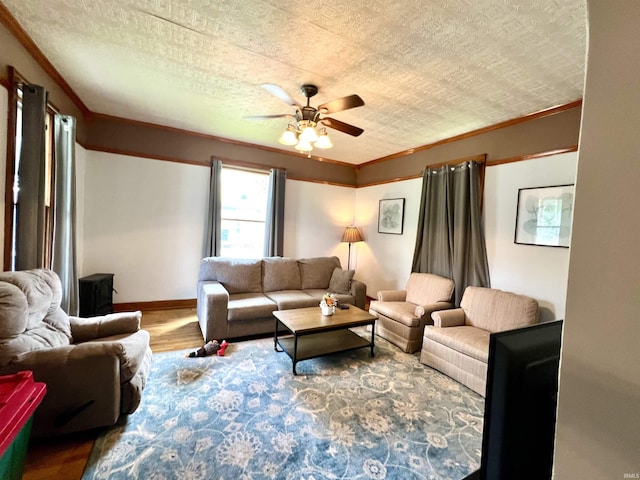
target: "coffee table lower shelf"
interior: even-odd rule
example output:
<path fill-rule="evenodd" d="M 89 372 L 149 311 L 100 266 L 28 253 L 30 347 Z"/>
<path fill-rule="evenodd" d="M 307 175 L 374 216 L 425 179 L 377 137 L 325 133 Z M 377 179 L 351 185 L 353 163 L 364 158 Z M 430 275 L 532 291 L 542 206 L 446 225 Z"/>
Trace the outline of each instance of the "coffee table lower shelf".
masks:
<path fill-rule="evenodd" d="M 371 347 L 371 356 L 374 356 L 373 346 L 373 342 L 362 337 L 348 329 L 338 330 L 302 335 L 282 337 L 277 337 L 277 343 L 291 359 L 293 363 L 293 373 L 297 375 L 296 368 L 296 364 L 301 361 L 341 352 L 362 348 Z"/>

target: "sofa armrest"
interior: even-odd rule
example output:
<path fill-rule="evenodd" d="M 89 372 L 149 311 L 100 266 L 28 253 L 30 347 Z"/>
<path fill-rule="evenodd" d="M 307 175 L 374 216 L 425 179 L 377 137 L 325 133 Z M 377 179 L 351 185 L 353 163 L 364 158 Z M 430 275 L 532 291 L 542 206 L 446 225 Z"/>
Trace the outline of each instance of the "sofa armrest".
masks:
<path fill-rule="evenodd" d="M 453 304 L 446 302 L 434 302 L 434 303 L 423 305 L 418 305 L 414 312 L 417 317 L 426 317 L 427 320 L 432 317 L 432 313 L 434 312 L 453 308 Z"/>
<path fill-rule="evenodd" d="M 35 436 L 58 434 L 115 424 L 120 415 L 121 392 L 120 383 L 120 361 L 116 355 L 105 355 L 104 352 L 84 347 L 92 342 L 86 344 L 65 346 L 28 352 L 23 354 L 13 363 L 2 370 L 3 374 L 26 370 L 32 371 L 35 381 L 46 383 L 47 393 L 35 414 L 37 418 L 34 426 Z"/>
<path fill-rule="evenodd" d="M 365 283 L 355 279 L 352 279 L 351 284 L 350 292 L 354 299 L 354 305 L 359 308 L 364 309 L 366 301 L 366 289 L 367 287 Z"/>
<path fill-rule="evenodd" d="M 114 379 L 118 384 L 130 380 L 136 373 L 149 347 L 150 336 L 146 330 L 139 330 L 132 334 L 123 334 L 119 336 L 113 336 L 104 341 L 89 341 L 78 344 L 30 351 L 19 355 L 16 360 L 10 366 L 14 368 L 19 365 L 21 370 L 31 370 L 35 372 L 51 371 L 58 372 L 66 376 L 65 369 L 76 364 L 80 368 L 84 368 L 86 372 L 86 377 L 78 377 L 74 381 L 86 382 L 88 378 L 93 376 L 93 363 L 100 362 L 103 357 L 110 357 L 109 364 L 115 362 Z"/>
<path fill-rule="evenodd" d="M 82 318 L 71 316 L 69 317 L 72 335 L 74 343 L 84 342 L 90 340 L 121 334 L 133 333 L 139 330 L 141 321 L 142 314 L 139 310 L 134 312 L 123 312 L 88 318 Z"/>
<path fill-rule="evenodd" d="M 197 302 L 197 314 L 200 326 L 205 342 L 211 340 L 224 338 L 227 330 L 227 324 L 229 293 L 221 283 L 216 281 L 202 281 L 198 283 Z"/>
<path fill-rule="evenodd" d="M 377 293 L 377 300 L 379 301 L 398 302 L 402 302 L 406 301 L 406 290 L 382 290 Z"/>
<path fill-rule="evenodd" d="M 441 328 L 457 326 L 461 326 L 465 325 L 465 314 L 463 308 L 456 308 L 458 309 L 443 310 L 437 311 L 432 313 L 431 316 L 434 322 L 434 326 Z"/>

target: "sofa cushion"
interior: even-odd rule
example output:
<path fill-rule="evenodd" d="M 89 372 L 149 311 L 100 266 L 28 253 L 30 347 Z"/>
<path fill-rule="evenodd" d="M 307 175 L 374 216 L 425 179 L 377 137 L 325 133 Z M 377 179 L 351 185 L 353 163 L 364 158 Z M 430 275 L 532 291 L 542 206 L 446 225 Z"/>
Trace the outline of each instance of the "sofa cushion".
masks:
<path fill-rule="evenodd" d="M 504 331 L 537 323 L 538 317 L 538 304 L 536 300 L 526 296 L 491 288 L 477 287 L 466 287 L 461 303 L 461 307 L 465 312 L 465 323 L 491 332 Z"/>
<path fill-rule="evenodd" d="M 388 302 L 372 301 L 370 305 L 370 312 L 375 315 L 377 313 L 401 323 L 409 327 L 418 327 L 420 324 L 421 317 L 416 316 L 416 305 L 408 302 Z"/>
<path fill-rule="evenodd" d="M 487 363 L 488 359 L 490 332 L 482 329 L 469 326 L 464 326 L 441 328 L 433 326 L 427 325 L 424 330 L 424 338 L 429 339 L 482 362 Z"/>
<path fill-rule="evenodd" d="M 71 331 L 68 316 L 60 307 L 62 295 L 62 287 L 58 276 L 53 271 L 46 269 L 33 269 L 20 271 L 9 271 L 0 273 L 0 281 L 11 283 L 21 290 L 26 297 L 28 305 L 28 319 L 26 330 L 41 326 L 43 322 L 65 335 L 71 341 Z"/>
<path fill-rule="evenodd" d="M 219 258 L 215 265 L 214 278 L 209 279 L 219 281 L 227 290 L 230 294 L 243 293 L 257 293 L 262 292 L 262 261 L 259 259 L 241 259 Z"/>
<path fill-rule="evenodd" d="M 315 298 L 301 290 L 284 290 L 280 291 L 269 292 L 265 294 L 276 303 L 278 307 L 278 310 L 283 310 L 316 306 L 320 303 Z"/>
<path fill-rule="evenodd" d="M 272 316 L 272 312 L 278 309 L 277 304 L 265 295 L 261 293 L 242 293 L 238 294 L 233 294 L 229 296 L 227 321 L 238 321 L 268 317 Z"/>
<path fill-rule="evenodd" d="M 321 257 L 298 259 L 298 265 L 300 270 L 301 282 L 301 287 L 303 290 L 310 289 L 328 289 L 330 280 L 334 270 L 337 267 L 341 267 L 338 257 Z"/>
<path fill-rule="evenodd" d="M 26 297 L 19 288 L 12 284 L 5 282 L 0 282 L 0 339 L 5 339 L 19 334 L 24 332 L 27 326 L 28 316 L 28 306 Z"/>
<path fill-rule="evenodd" d="M 268 292 L 284 290 L 298 290 L 301 288 L 300 275 L 300 271 L 296 260 L 291 258 L 269 257 L 263 259 L 262 272 L 262 287 L 264 292 Z"/>
<path fill-rule="evenodd" d="M 344 270 L 340 268 L 336 267 L 333 272 L 328 287 L 330 292 L 345 294 L 350 294 L 351 282 L 353 278 L 355 271 L 353 270 Z"/>
<path fill-rule="evenodd" d="M 455 285 L 451 279 L 428 273 L 419 273 L 415 272 L 410 274 L 406 287 L 406 301 L 419 305 L 426 305 L 439 302 L 450 302 L 452 297 Z"/>
<path fill-rule="evenodd" d="M 46 324 L 42 323 L 38 327 L 32 328 L 22 333 L 9 338 L 4 339 L 0 338 L 0 367 L 4 367 L 17 360 L 24 353 L 69 345 L 70 341 L 66 334 Z"/>

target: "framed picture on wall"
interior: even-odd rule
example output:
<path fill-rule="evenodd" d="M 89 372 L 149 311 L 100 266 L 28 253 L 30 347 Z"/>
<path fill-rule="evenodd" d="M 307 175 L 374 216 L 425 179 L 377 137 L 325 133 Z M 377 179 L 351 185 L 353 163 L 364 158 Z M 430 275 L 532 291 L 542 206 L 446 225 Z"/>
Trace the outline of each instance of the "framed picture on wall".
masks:
<path fill-rule="evenodd" d="M 404 206 L 405 198 L 397 198 L 395 199 L 384 199 L 379 201 L 378 233 L 393 234 L 397 234 L 401 235 L 403 232 Z"/>
<path fill-rule="evenodd" d="M 563 247 L 569 247 L 570 243 L 575 188 L 573 184 L 544 187 L 519 189 L 518 194 L 515 235 L 514 240 L 516 244 Z"/>

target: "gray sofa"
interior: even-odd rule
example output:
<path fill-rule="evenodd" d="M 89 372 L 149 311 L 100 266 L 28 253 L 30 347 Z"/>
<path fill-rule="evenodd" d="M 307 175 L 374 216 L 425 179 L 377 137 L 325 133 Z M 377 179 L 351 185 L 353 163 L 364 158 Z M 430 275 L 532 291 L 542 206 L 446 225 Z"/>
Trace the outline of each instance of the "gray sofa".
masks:
<path fill-rule="evenodd" d="M 115 424 L 121 415 L 133 413 L 138 407 L 150 368 L 152 352 L 149 346 L 149 333 L 140 329 L 141 312 L 119 313 L 91 318 L 70 317 L 60 307 L 62 291 L 59 277 L 51 270 L 38 269 L 0 273 L 0 375 L 8 375 L 23 371 L 32 371 L 35 380 L 46 384 L 46 395 L 34 414 L 33 432 L 35 436 L 62 434 Z"/>
<path fill-rule="evenodd" d="M 272 311 L 318 306 L 324 294 L 328 292 L 335 293 L 339 303 L 351 304 L 364 309 L 366 298 L 366 285 L 353 278 L 353 270 L 342 270 L 338 256 L 296 259 L 279 257 L 270 257 L 259 259 L 237 259 L 221 257 L 207 257 L 202 260 L 199 272 L 197 288 L 197 314 L 204 341 L 227 339 L 264 334 L 274 332 L 275 320 Z"/>

